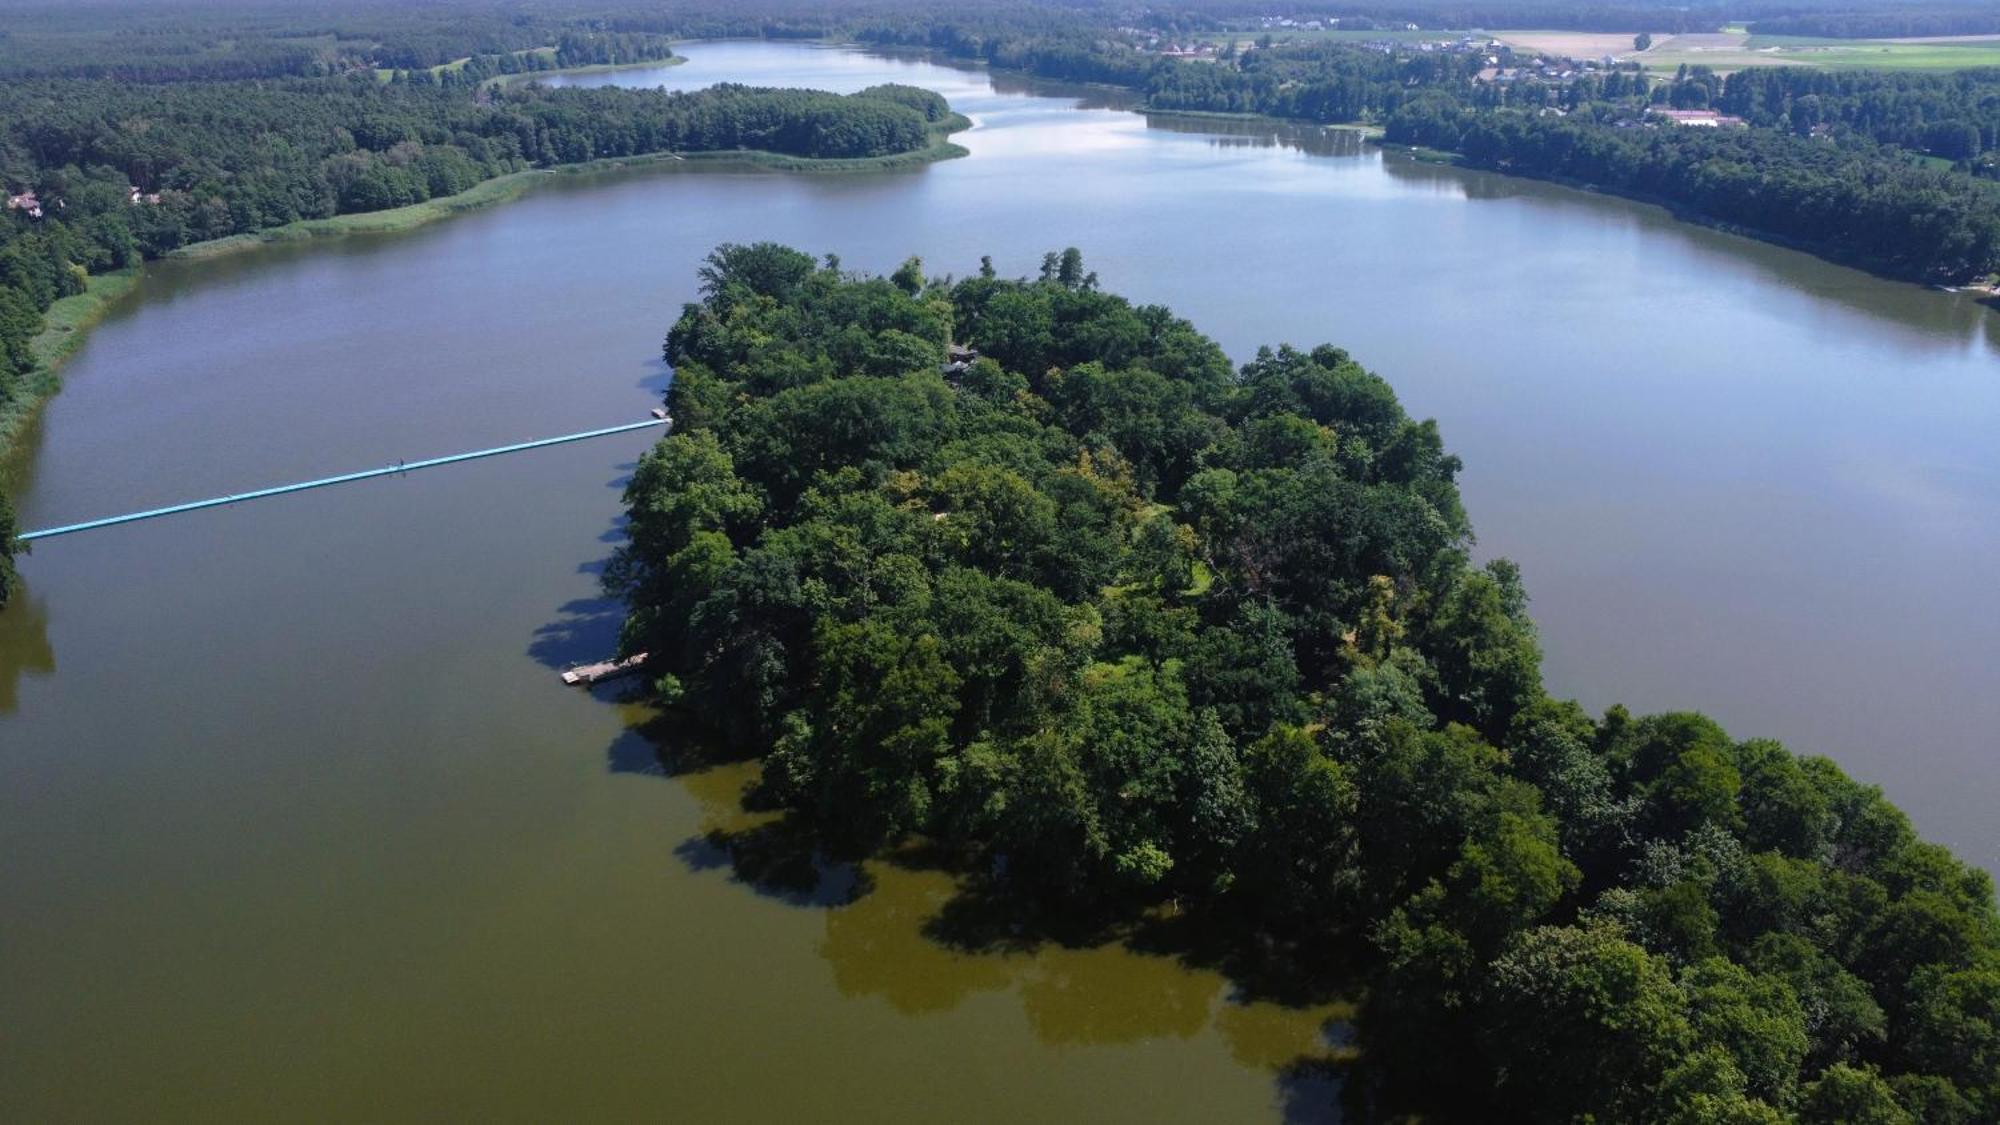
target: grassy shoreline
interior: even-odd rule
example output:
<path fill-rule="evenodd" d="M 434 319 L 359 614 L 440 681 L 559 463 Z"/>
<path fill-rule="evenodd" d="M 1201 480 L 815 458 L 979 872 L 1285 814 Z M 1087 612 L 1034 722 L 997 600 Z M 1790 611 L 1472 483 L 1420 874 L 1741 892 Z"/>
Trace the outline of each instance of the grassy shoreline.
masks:
<path fill-rule="evenodd" d="M 60 368 L 79 349 L 90 329 L 119 302 L 135 291 L 141 279 L 141 268 L 135 267 L 91 276 L 83 293 L 59 299 L 44 314 L 44 329 L 29 342 L 38 367 L 23 386 L 23 395 L 0 411 L 0 464 L 4 464 L 13 452 L 15 440 L 47 400 L 61 389 Z"/>
<path fill-rule="evenodd" d="M 189 244 L 164 255 L 173 260 L 204 260 L 269 245 L 359 234 L 382 234 L 408 231 L 451 216 L 512 201 L 536 185 L 559 177 L 667 166 L 674 164 L 734 164 L 775 170 L 826 173 L 890 170 L 915 167 L 967 155 L 967 150 L 949 140 L 949 135 L 971 126 L 969 119 L 957 114 L 932 129 L 932 144 L 921 150 L 876 157 L 848 158 L 806 158 L 758 150 L 730 150 L 651 154 L 603 159 L 514 172 L 487 180 L 463 192 L 397 208 L 299 221 L 273 228 Z"/>

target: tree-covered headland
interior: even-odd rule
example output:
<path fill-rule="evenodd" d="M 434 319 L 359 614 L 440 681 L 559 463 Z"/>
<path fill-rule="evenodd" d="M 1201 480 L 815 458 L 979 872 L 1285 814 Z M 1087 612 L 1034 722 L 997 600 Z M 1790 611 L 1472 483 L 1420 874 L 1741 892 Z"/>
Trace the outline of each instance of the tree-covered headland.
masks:
<path fill-rule="evenodd" d="M 962 875 L 967 892 L 1018 926 L 1119 925 L 1172 907 L 1203 924 L 1207 953 L 1265 988 L 1306 994 L 1330 981 L 1366 980 L 1353 1109 L 1455 1120 L 1973 1122 L 2000 1117 L 2000 924 L 1988 876 L 1922 839 L 1877 790 L 1769 740 L 1738 741 L 1701 714 L 1595 715 L 1546 694 L 1520 574 L 1504 560 L 1476 566 L 1452 457 L 1433 422 L 1408 418 L 1390 387 L 1337 347 L 1263 349 L 1240 369 L 1184 319 L 1101 291 L 1075 251 L 1049 255 L 1039 279 L 928 279 L 914 258 L 888 278 L 855 275 L 778 245 L 722 246 L 666 340 L 676 431 L 644 457 L 627 491 L 631 532 L 607 579 L 630 607 L 624 649 L 649 652 L 657 697 L 688 727 L 763 758 L 758 800 L 829 856 L 864 857 L 920 840 Z"/>

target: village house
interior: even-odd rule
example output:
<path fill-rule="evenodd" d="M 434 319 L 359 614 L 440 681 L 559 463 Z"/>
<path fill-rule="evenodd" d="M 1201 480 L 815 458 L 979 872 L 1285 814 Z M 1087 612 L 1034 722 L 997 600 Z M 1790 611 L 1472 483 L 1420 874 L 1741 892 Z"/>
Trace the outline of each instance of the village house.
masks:
<path fill-rule="evenodd" d="M 1682 126 L 1720 128 L 1736 128 L 1747 127 L 1747 122 L 1741 118 L 1723 114 L 1713 110 L 1681 110 L 1654 108 L 1649 111 L 1650 115 Z"/>

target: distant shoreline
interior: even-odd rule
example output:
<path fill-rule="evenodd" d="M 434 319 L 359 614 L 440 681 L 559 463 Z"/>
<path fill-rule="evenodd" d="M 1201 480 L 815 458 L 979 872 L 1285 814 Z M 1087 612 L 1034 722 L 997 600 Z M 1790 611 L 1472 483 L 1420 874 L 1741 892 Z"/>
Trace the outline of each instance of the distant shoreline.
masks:
<path fill-rule="evenodd" d="M 931 144 L 922 149 L 876 157 L 844 158 L 800 157 L 760 150 L 731 150 L 644 154 L 528 169 L 485 180 L 462 192 L 397 208 L 312 219 L 185 245 L 163 255 L 160 260 L 204 261 L 275 245 L 358 235 L 394 234 L 410 231 L 450 217 L 516 200 L 536 186 L 563 176 L 658 168 L 683 164 L 825 174 L 884 171 L 913 168 L 970 154 L 949 136 L 972 127 L 971 120 L 957 112 L 930 127 Z M 39 364 L 25 392 L 0 418 L 0 470 L 14 453 L 16 438 L 61 386 L 60 369 L 85 341 L 89 331 L 113 306 L 141 287 L 144 265 L 90 276 L 83 293 L 60 299 L 45 313 L 45 328 L 31 342 Z M 560 73 L 624 68 L 628 64 L 603 64 Z M 664 59 L 631 66 L 673 65 Z M 541 70 L 536 76 L 559 73 Z"/>
<path fill-rule="evenodd" d="M 947 138 L 972 126 L 970 120 L 956 113 L 931 127 L 932 143 L 923 149 L 874 157 L 834 158 L 803 157 L 761 150 L 709 150 L 680 153 L 666 152 L 607 158 L 524 170 L 485 180 L 462 192 L 396 208 L 296 221 L 285 225 L 184 245 L 162 256 L 166 260 L 205 260 L 268 245 L 359 234 L 401 233 L 455 215 L 512 201 L 533 187 L 557 177 L 668 166 L 678 163 L 710 165 L 733 163 L 773 170 L 825 173 L 876 171 L 915 167 L 968 155 L 968 151 Z"/>
<path fill-rule="evenodd" d="M 1800 239 L 1714 217 L 1672 198 L 1610 186 L 1571 177 L 1520 170 L 1485 167 L 1468 161 L 1460 152 L 1389 141 L 1378 136 L 1369 138 L 1378 147 L 1422 163 L 1545 183 L 1570 190 L 1609 197 L 1660 208 L 1677 221 L 1801 253 L 1891 282 L 1975 295 L 1990 308 L 2000 311 L 2000 294 L 1993 285 L 1981 282 L 1947 287 L 1881 260 L 1847 251 L 1836 243 Z"/>

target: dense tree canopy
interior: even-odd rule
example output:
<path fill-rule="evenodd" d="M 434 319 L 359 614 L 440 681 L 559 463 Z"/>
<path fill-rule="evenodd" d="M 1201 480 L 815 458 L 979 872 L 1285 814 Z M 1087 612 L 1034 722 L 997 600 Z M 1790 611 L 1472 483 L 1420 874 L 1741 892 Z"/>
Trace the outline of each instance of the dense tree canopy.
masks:
<path fill-rule="evenodd" d="M 624 647 L 650 653 L 659 700 L 764 759 L 761 795 L 834 855 L 861 856 L 921 835 L 1002 897 L 1046 911 L 1133 913 L 1167 899 L 1211 911 L 1253 947 L 1293 949 L 1293 974 L 1342 958 L 1368 971 L 1360 1096 L 1375 1109 L 1475 1120 L 1971 1122 L 2000 1116 L 2000 922 L 1987 876 L 1915 837 L 1904 815 L 1826 760 L 1731 736 L 1699 714 L 1591 716 L 1542 692 L 1537 644 L 1516 568 L 1469 561 L 1470 530 L 1436 425 L 1407 418 L 1389 387 L 1336 347 L 1264 349 L 1238 370 L 1185 320 L 1099 291 L 1075 251 L 1050 255 L 1039 280 L 928 280 L 914 259 L 888 279 L 855 275 L 778 245 L 723 246 L 666 341 L 676 431 L 644 457 L 628 489 L 630 535 L 607 579 L 630 607 Z M 949 345 L 977 349 L 971 363 L 947 362 Z"/>
<path fill-rule="evenodd" d="M 1581 113 L 1558 117 L 1511 109 L 1478 111 L 1438 99 L 1414 101 L 1389 120 L 1387 136 L 1394 141 L 1457 151 L 1471 164 L 1513 172 L 1574 179 L 1641 196 L 1664 199 L 1702 216 L 1800 242 L 1910 278 L 1955 284 L 1982 279 L 2000 268 L 2000 185 L 1777 131 L 1698 128 L 1631 129 Z"/>
<path fill-rule="evenodd" d="M 1927 3 L 1902 3 L 1872 4 L 1837 1 L 1821 11 L 1792 11 L 1758 18 L 1748 27 L 1753 35 L 1847 38 L 1899 38 L 1980 35 L 2000 33 L 2000 15 L 1989 5 L 1973 0 L 1933 0 Z"/>

